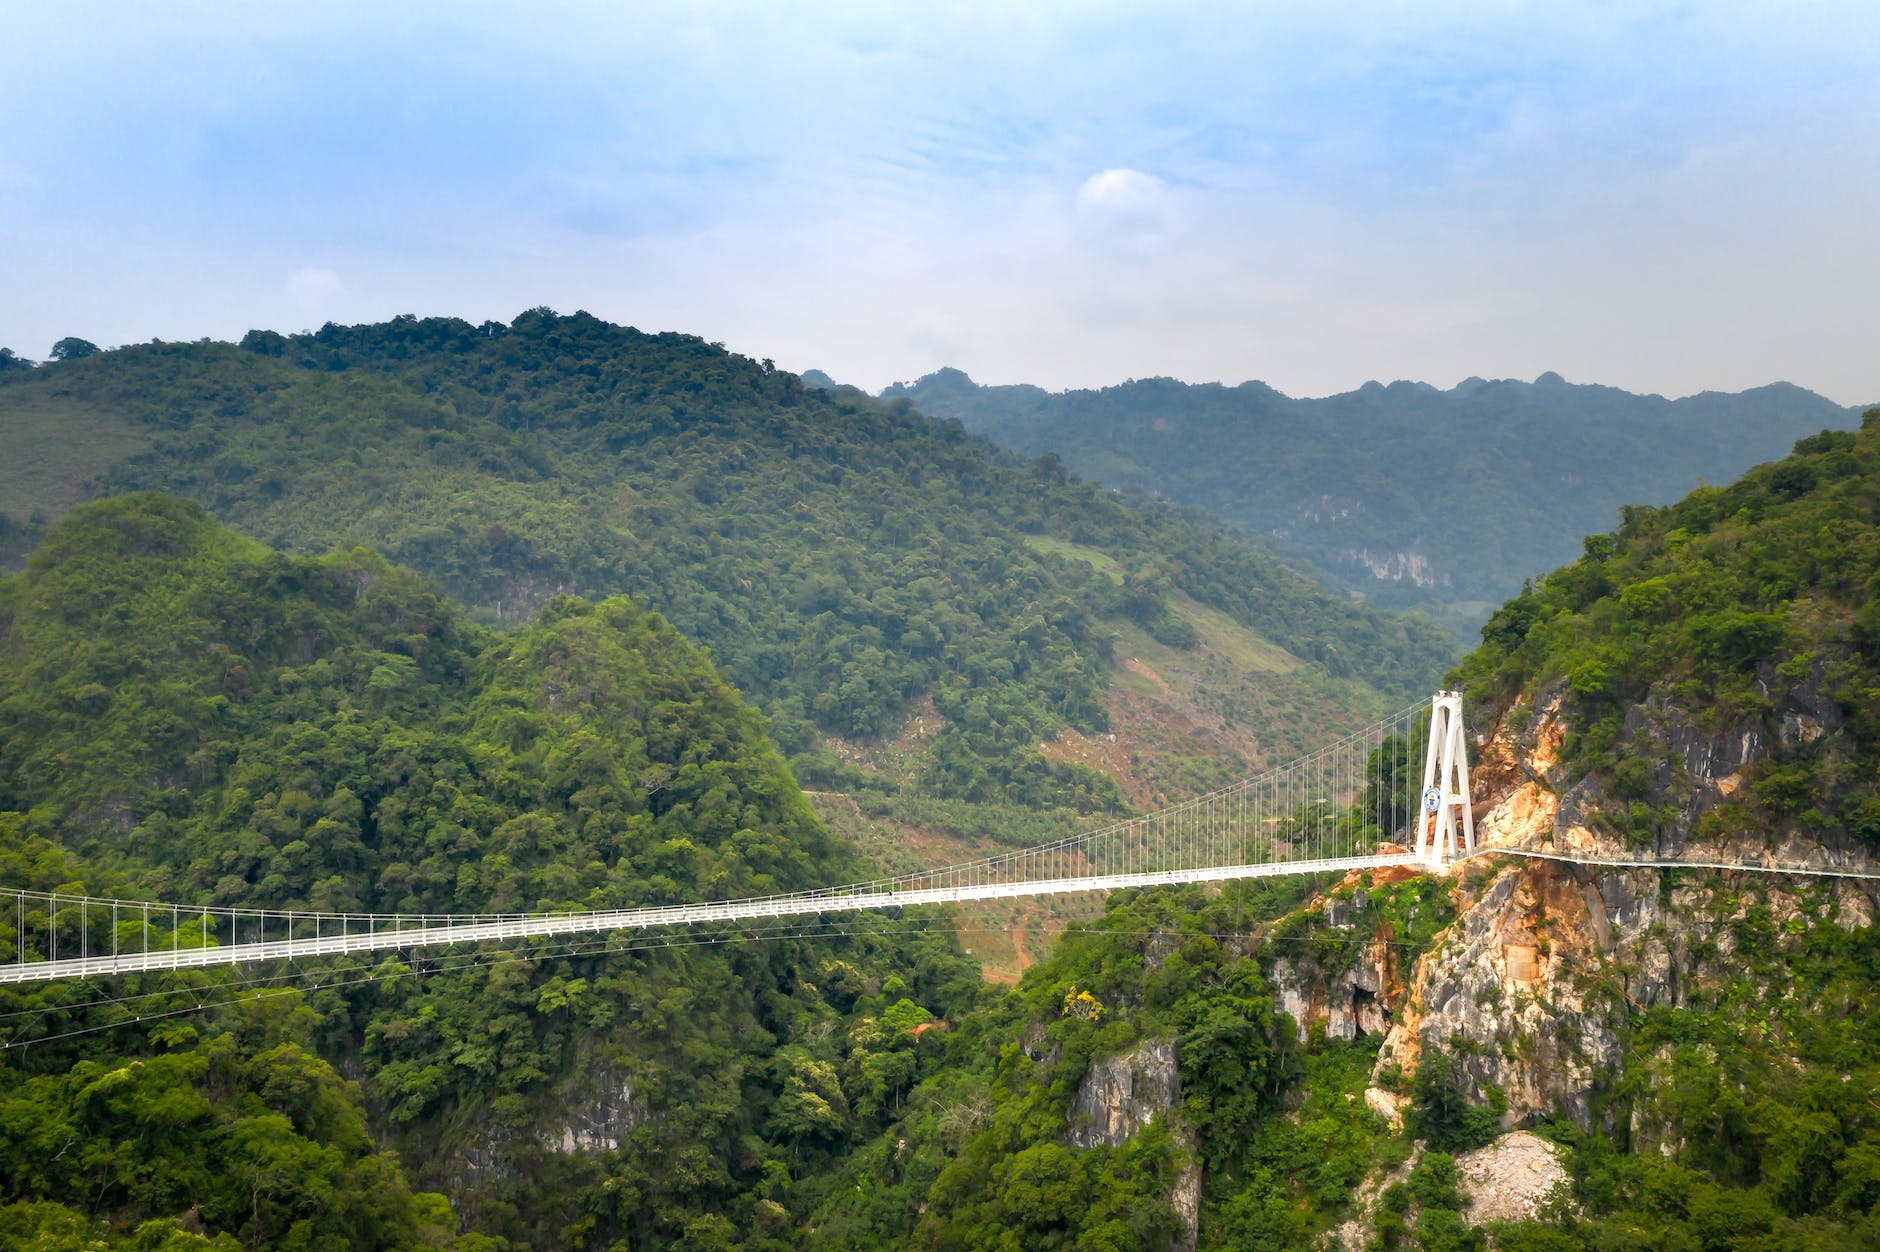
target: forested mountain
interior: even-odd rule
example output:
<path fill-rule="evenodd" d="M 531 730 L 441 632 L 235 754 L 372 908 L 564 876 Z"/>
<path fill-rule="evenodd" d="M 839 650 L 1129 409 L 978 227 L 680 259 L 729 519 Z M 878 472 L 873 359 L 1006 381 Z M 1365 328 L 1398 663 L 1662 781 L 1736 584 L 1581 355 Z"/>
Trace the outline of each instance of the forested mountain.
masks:
<path fill-rule="evenodd" d="M 1491 845 L 1811 863 L 1874 874 L 1869 880 L 1700 870 L 1601 870 L 1486 857 L 1443 879 L 1355 875 L 1302 908 L 1271 889 L 1117 894 L 1102 924 L 1066 938 L 1008 999 L 961 1024 L 946 1066 L 923 1076 L 900 1123 L 850 1161 L 857 1188 L 818 1210 L 826 1246 L 1495 1249 L 1863 1249 L 1880 1243 L 1880 887 L 1880 409 L 1859 430 L 1805 438 L 1791 457 L 1662 509 L 1632 509 L 1617 532 L 1588 538 L 1583 556 L 1499 610 L 1460 673 L 1477 719 L 1476 827 Z"/>
<path fill-rule="evenodd" d="M 54 527 L 21 575 L 0 582 L 0 880 L 13 887 L 326 910 L 511 911 L 748 894 L 851 880 L 859 866 L 817 823 L 750 709 L 667 623 L 628 600 L 550 599 L 534 623 L 498 634 L 473 623 L 421 578 L 361 549 L 319 559 L 281 555 L 226 531 L 188 501 L 136 494 L 82 507 Z M 876 1128 L 915 1070 L 913 1029 L 933 1010 L 959 1015 L 980 992 L 976 972 L 951 942 L 913 932 L 639 950 L 615 940 L 335 966 L 279 995 L 224 970 L 6 990 L 0 997 L 0 1200 L 0 1233 L 80 1239 L 107 1217 L 139 1247 L 196 1247 L 191 1230 L 268 1248 L 449 1246 L 459 1227 L 535 1247 L 737 1238 L 774 1247 L 794 1176 L 850 1136 Z"/>
<path fill-rule="evenodd" d="M 1857 412 L 1785 383 L 1737 394 L 1705 393 L 1676 400 L 1566 382 L 1552 373 L 1531 382 L 1468 380 L 1447 391 L 1403 381 L 1320 399 L 1292 399 L 1260 383 L 1189 385 L 1169 379 L 1138 380 L 1101 390 L 1052 393 L 1030 386 L 980 387 L 958 370 L 945 369 L 883 393 L 1029 454 L 1055 453 L 1080 475 L 1206 509 L 1382 606 L 1423 608 L 1469 638 L 1494 606 L 1519 591 L 1522 582 L 1573 557 L 1575 536 L 1612 527 L 1622 505 L 1666 502 L 1703 482 L 1724 482 L 1815 430 L 1853 425 Z"/>
<path fill-rule="evenodd" d="M 44 525 L 84 495 L 157 488 L 198 500 L 225 522 L 278 548 L 319 553 L 364 544 L 430 576 L 487 621 L 522 621 L 555 593 L 636 595 L 697 641 L 763 709 L 790 753 L 810 751 L 819 734 L 857 740 L 893 733 L 931 701 L 941 726 L 914 767 L 925 790 L 983 802 L 1099 808 L 1116 803 L 1114 787 L 1071 761 L 1049 768 L 1038 746 L 1060 732 L 1106 729 L 1106 697 L 1137 639 L 1198 658 L 1196 621 L 1210 614 L 1276 654 L 1260 671 L 1282 705 L 1316 702 L 1328 718 L 1427 687 L 1445 651 L 1438 633 L 1323 590 L 1220 525 L 1078 482 L 1053 461 L 1029 462 L 898 405 L 804 387 L 797 378 L 689 336 L 649 333 L 536 309 L 507 325 L 410 318 L 289 337 L 255 331 L 241 344 L 148 344 L 0 375 L 0 543 L 19 557 Z"/>
<path fill-rule="evenodd" d="M 1239 1249 L 1247 1247 L 1857 1249 L 1880 1243 L 1880 895 L 1871 881 L 1702 870 L 1607 871 L 1484 856 L 1455 871 L 1118 893 L 1006 989 L 984 986 L 942 918 L 910 916 L 656 948 L 617 939 L 292 970 L 191 973 L 0 992 L 0 1242 L 108 1246 Z M 842 391 L 815 401 L 782 376 L 700 345 L 533 313 L 510 329 L 413 322 L 229 345 L 161 345 L 12 373 L 0 392 L 17 455 L 6 471 L 43 501 L 18 523 L 37 549 L 0 587 L 0 882 L 13 886 L 317 908 L 504 910 L 748 894 L 856 876 L 863 854 L 817 821 L 755 712 L 661 614 L 629 598 L 580 599 L 528 578 L 622 577 L 644 558 L 773 695 L 772 724 L 825 745 L 797 759 L 864 794 L 883 794 L 847 751 L 865 739 L 784 648 L 800 629 L 873 664 L 932 664 L 900 707 L 931 710 L 960 737 L 874 744 L 926 754 L 904 802 L 943 807 L 960 794 L 1114 804 L 1099 777 L 1036 751 L 1086 689 L 1111 713 L 1123 663 L 1205 652 L 1255 667 L 1278 650 L 1227 632 L 1260 612 L 1208 583 L 1268 569 L 1231 540 Z M 1810 435 L 1787 458 L 1663 508 L 1640 508 L 1497 610 L 1457 671 L 1474 713 L 1477 828 L 1489 844 L 1602 852 L 1653 849 L 1874 871 L 1880 840 L 1880 410 L 1857 430 Z M 376 500 L 389 493 L 438 528 L 439 569 L 484 595 L 481 614 L 455 607 L 438 584 L 357 546 L 314 557 L 273 550 L 168 493 L 117 495 L 48 521 L 87 481 L 126 484 L 164 474 L 246 516 L 245 526 L 378 527 L 424 550 Z M 574 419 L 585 378 L 611 397 L 634 372 L 584 374 L 562 333 L 644 350 L 655 401 L 598 400 L 591 426 Z M 931 656 L 874 617 L 908 577 L 945 646 Z M 778 453 L 767 481 L 694 431 L 731 421 Z M 1301 602 L 1391 648 L 1416 644 L 1393 620 L 1310 595 Z M 845 566 L 785 524 L 797 502 L 856 541 Z M 1345 680 L 1290 671 L 1307 695 L 1350 700 L 1380 662 L 1350 657 Z M 716 369 L 769 401 L 687 408 Z M 540 514 L 546 565 L 491 563 Z M 667 477 L 584 479 L 658 449 Z M 1481 1175 L 1559 1182 L 1508 1199 Z M 733 598 L 710 560 L 771 591 Z M 881 535 L 937 516 L 920 546 Z M 1109 635 L 1112 659 L 1083 668 L 1086 645 Z M 49 454 L 85 472 L 27 476 Z M 582 549 L 583 509 L 612 520 Z"/>
<path fill-rule="evenodd" d="M 1505 1100 L 1510 1116 L 1565 1119 L 1581 1220 L 1560 1223 L 1580 1247 L 1618 1247 L 1643 1235 L 1674 1247 L 1858 1248 L 1880 1242 L 1880 1008 L 1880 890 L 1875 879 L 1691 872 L 1563 872 L 1547 866 L 1510 868 L 1477 885 L 1453 945 L 1424 968 L 1419 1005 L 1383 1047 L 1451 1060 L 1464 1090 Z M 1647 849 L 1749 863 L 1802 863 L 1880 875 L 1880 410 L 1869 410 L 1857 432 L 1830 431 L 1799 441 L 1793 455 L 1664 508 L 1630 510 L 1616 532 L 1587 539 L 1584 556 L 1497 611 L 1460 675 L 1492 733 L 1482 751 L 1487 802 L 1477 809 L 1493 840 L 1610 853 Z"/>

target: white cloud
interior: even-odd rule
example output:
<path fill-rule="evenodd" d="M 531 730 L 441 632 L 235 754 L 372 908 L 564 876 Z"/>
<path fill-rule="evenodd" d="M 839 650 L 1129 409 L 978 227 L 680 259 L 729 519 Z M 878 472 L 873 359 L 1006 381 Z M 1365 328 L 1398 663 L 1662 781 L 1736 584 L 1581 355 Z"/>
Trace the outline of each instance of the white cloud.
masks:
<path fill-rule="evenodd" d="M 1165 181 L 1154 175 L 1128 168 L 1112 168 L 1091 176 L 1080 187 L 1075 200 L 1081 213 L 1128 217 L 1150 216 L 1160 211 L 1167 198 L 1168 186 Z"/>

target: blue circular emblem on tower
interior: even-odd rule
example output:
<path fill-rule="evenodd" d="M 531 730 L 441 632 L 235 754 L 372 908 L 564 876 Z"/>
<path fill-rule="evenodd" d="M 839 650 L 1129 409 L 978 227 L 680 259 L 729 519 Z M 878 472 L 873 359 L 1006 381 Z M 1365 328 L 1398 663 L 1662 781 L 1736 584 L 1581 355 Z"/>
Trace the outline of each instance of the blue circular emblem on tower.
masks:
<path fill-rule="evenodd" d="M 1441 791 L 1435 787 L 1430 787 L 1423 793 L 1423 806 L 1426 813 L 1434 814 L 1439 810 L 1441 803 Z"/>

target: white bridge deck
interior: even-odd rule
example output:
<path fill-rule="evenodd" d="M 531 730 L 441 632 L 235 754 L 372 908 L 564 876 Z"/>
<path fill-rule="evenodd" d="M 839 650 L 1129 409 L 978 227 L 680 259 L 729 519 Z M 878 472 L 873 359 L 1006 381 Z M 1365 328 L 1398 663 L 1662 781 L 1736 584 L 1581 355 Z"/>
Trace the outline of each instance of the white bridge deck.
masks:
<path fill-rule="evenodd" d="M 336 913 L 146 902 L 0 889 L 0 933 L 12 928 L 15 959 L 0 964 L 0 984 L 18 983 L 510 941 L 897 909 L 913 906 L 1398 867 L 1438 870 L 1478 855 L 1505 854 L 1600 868 L 1676 868 L 1880 880 L 1870 865 L 1833 864 L 1820 853 L 1801 863 L 1591 855 L 1476 844 L 1460 694 L 1440 691 L 1428 706 L 1414 706 L 1292 763 L 1156 812 L 1034 847 L 997 853 L 974 861 L 857 883 L 752 898 L 608 910 L 465 915 Z M 1412 742 L 1427 729 L 1420 791 L 1410 789 L 1417 764 Z M 1364 855 L 1357 850 L 1382 844 L 1390 851 Z"/>
<path fill-rule="evenodd" d="M 1331 873 L 1423 863 L 1408 853 L 1089 876 L 1040 881 L 982 882 L 904 890 L 864 890 L 821 892 L 635 909 L 502 916 L 489 918 L 299 914 L 292 921 L 301 926 L 331 925 L 335 933 L 213 946 L 172 948 L 0 965 L 0 984 L 177 969 L 473 943 L 874 910 L 912 906 L 1300 874 Z M 125 901 L 124 911 L 142 907 Z"/>

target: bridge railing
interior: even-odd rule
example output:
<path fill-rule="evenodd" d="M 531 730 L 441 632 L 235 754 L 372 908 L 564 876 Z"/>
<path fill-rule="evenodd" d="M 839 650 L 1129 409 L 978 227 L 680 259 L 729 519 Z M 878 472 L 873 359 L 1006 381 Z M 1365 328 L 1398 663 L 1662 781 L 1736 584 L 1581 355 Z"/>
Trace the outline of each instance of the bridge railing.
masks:
<path fill-rule="evenodd" d="M 846 884 L 718 901 L 632 908 L 486 914 L 425 914 L 291 910 L 222 905 L 204 906 L 31 891 L 0 891 L 0 982 L 21 980 L 30 971 L 122 972 L 248 960 L 593 930 L 888 907 L 910 904 L 1209 880 L 1346 867 L 1355 858 L 1396 856 L 1416 813 L 1417 738 L 1430 710 L 1420 703 L 1277 768 L 1152 812 L 1027 848 L 997 852 L 956 864 Z"/>

